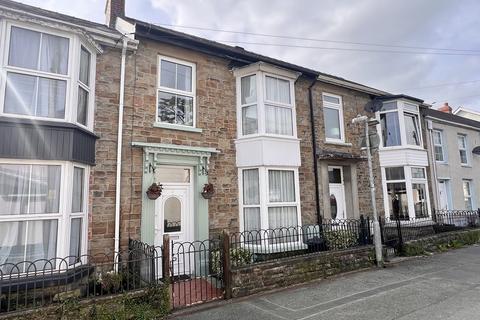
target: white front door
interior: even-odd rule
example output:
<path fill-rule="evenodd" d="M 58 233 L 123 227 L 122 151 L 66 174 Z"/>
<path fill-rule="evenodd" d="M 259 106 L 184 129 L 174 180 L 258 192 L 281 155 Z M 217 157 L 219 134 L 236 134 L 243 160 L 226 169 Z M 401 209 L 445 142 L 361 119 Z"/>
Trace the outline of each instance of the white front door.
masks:
<path fill-rule="evenodd" d="M 449 201 L 448 186 L 448 182 L 445 180 L 439 180 L 438 185 L 439 196 L 439 200 L 440 210 L 448 210 L 449 208 Z"/>
<path fill-rule="evenodd" d="M 330 166 L 328 167 L 329 183 L 329 191 L 330 211 L 332 219 L 347 219 L 346 213 L 345 196 L 345 191 L 343 177 L 343 167 Z"/>
<path fill-rule="evenodd" d="M 189 274 L 191 270 L 191 265 L 188 253 L 190 247 L 189 243 L 194 242 L 193 226 L 194 220 L 192 178 L 192 168 L 161 166 L 156 174 L 157 181 L 162 184 L 163 188 L 161 196 L 156 200 L 155 207 L 156 216 L 155 223 L 155 245 L 160 247 L 163 243 L 163 235 L 169 234 L 171 246 L 170 251 L 173 264 L 173 271 L 174 275 L 185 274 Z M 159 264 L 160 272 L 161 275 L 161 264 Z"/>

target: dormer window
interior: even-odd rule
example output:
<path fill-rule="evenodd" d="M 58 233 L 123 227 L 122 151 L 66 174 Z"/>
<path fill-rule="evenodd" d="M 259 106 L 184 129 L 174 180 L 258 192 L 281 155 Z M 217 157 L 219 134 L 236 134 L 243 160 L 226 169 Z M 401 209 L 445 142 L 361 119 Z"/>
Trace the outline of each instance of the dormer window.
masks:
<path fill-rule="evenodd" d="M 264 66 L 251 66 L 246 69 L 255 69 L 251 72 L 236 70 L 237 78 L 238 114 L 242 116 L 239 120 L 239 136 L 242 137 L 256 135 L 263 135 L 285 137 L 296 137 L 295 114 L 295 107 L 293 89 L 293 83 L 294 79 L 283 75 L 281 69 L 277 75 L 274 68 L 268 68 Z"/>
<path fill-rule="evenodd" d="M 382 145 L 385 148 L 399 146 L 421 146 L 422 142 L 421 131 L 419 119 L 419 113 L 418 106 L 404 101 L 390 101 L 384 102 L 383 106 L 379 113 L 380 127 L 381 127 Z"/>
<path fill-rule="evenodd" d="M 93 53 L 87 49 L 87 45 L 82 45 L 79 38 L 62 32 L 45 28 L 33 27 L 15 22 L 5 24 L 7 39 L 3 54 L 4 58 L 0 66 L 1 75 L 0 80 L 0 113 L 5 116 L 22 118 L 41 119 L 77 123 L 88 128 L 93 129 L 93 92 L 94 72 L 90 71 L 94 67 L 91 61 Z"/>

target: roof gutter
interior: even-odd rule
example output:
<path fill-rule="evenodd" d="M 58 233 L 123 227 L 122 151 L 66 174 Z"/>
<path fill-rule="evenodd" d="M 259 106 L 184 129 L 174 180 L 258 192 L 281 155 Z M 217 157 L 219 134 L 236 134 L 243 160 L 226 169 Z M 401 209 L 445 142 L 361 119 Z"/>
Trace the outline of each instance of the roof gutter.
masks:
<path fill-rule="evenodd" d="M 120 83 L 118 118 L 117 147 L 116 174 L 115 204 L 115 224 L 114 247 L 115 256 L 114 254 L 115 273 L 118 272 L 118 254 L 120 250 L 120 207 L 121 185 L 122 154 L 123 132 L 123 118 L 124 102 L 125 80 L 125 73 L 126 55 L 128 43 L 128 39 L 124 36 L 123 41 L 121 61 Z"/>

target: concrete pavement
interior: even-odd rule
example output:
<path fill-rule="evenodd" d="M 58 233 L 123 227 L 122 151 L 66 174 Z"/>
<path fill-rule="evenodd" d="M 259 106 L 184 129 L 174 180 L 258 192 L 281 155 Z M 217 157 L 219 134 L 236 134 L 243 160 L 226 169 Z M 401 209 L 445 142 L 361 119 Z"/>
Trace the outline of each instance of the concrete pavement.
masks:
<path fill-rule="evenodd" d="M 267 320 L 285 320 L 294 319 L 298 320 L 315 319 L 330 320 L 353 319 L 357 320 L 394 319 L 480 319 L 480 246 L 474 246 L 431 256 L 405 261 L 380 270 L 370 270 L 319 281 L 273 293 L 254 296 L 241 301 L 233 300 L 218 307 L 189 314 L 178 315 L 177 319 L 194 320 L 258 319 Z"/>

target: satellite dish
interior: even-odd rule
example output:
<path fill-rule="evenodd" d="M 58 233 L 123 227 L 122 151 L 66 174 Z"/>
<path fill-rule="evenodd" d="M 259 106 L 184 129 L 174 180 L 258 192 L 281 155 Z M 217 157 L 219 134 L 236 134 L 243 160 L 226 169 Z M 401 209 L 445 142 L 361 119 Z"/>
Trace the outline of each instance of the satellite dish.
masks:
<path fill-rule="evenodd" d="M 383 101 L 380 99 L 376 98 L 366 104 L 364 108 L 365 111 L 373 113 L 380 111 L 380 110 L 383 106 Z"/>
<path fill-rule="evenodd" d="M 475 147 L 472 151 L 473 154 L 480 155 L 480 146 L 476 146 L 478 147 Z"/>

